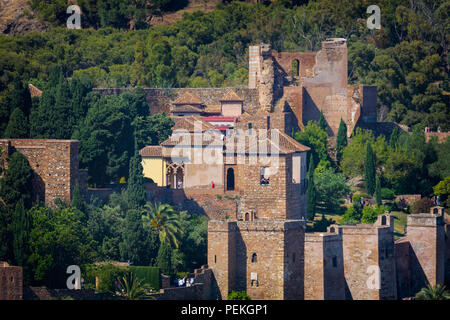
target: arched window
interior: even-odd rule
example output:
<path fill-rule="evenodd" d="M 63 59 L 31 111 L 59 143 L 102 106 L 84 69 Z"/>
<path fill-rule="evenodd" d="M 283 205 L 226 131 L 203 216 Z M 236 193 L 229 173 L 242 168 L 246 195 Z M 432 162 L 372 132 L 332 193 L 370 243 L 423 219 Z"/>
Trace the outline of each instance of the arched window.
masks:
<path fill-rule="evenodd" d="M 251 258 L 251 262 L 253 263 L 257 262 L 257 254 L 255 253 L 253 253 Z"/>
<path fill-rule="evenodd" d="M 299 75 L 299 68 L 300 64 L 299 60 L 295 59 L 294 59 L 291 64 L 292 70 L 291 70 L 293 78 L 294 77 L 298 77 Z"/>

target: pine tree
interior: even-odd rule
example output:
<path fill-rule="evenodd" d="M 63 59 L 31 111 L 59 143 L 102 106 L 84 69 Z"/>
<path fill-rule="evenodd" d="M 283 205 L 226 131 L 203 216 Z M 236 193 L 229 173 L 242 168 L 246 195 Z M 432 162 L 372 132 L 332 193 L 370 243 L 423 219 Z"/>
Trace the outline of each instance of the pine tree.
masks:
<path fill-rule="evenodd" d="M 28 123 L 27 118 L 20 108 L 15 108 L 10 117 L 8 124 L 4 133 L 4 137 L 7 138 L 28 138 L 29 136 L 28 131 L 29 133 Z"/>
<path fill-rule="evenodd" d="M 393 130 L 390 137 L 389 142 L 389 144 L 391 148 L 396 148 L 398 146 L 398 142 L 400 133 L 398 127 L 396 126 Z"/>
<path fill-rule="evenodd" d="M 171 274 L 172 272 L 172 250 L 170 246 L 165 242 L 163 242 L 160 246 L 159 251 L 158 249 L 157 263 L 157 267 L 159 267 L 162 273 L 167 274 Z"/>
<path fill-rule="evenodd" d="M 136 209 L 142 208 L 146 202 L 146 190 L 144 185 L 143 168 L 141 163 L 141 159 L 138 153 L 136 151 L 135 154 L 130 160 L 129 169 L 129 176 L 127 190 L 128 204 L 129 208 Z"/>
<path fill-rule="evenodd" d="M 377 206 L 380 206 L 382 204 L 381 191 L 381 185 L 380 180 L 378 176 L 376 176 L 376 185 L 375 190 L 376 202 Z"/>
<path fill-rule="evenodd" d="M 327 124 L 323 113 L 321 110 L 320 114 L 320 118 L 318 124 L 320 128 L 326 132 L 327 130 Z"/>
<path fill-rule="evenodd" d="M 343 150 L 347 144 L 347 127 L 345 122 L 341 118 L 339 127 L 337 135 L 336 146 L 337 154 L 337 158 L 339 162 L 342 156 Z"/>
<path fill-rule="evenodd" d="M 309 167 L 307 175 L 307 182 L 306 199 L 307 203 L 306 214 L 306 218 L 309 220 L 313 220 L 315 215 L 316 190 L 315 188 L 314 181 L 314 164 L 313 157 L 311 154 L 310 159 Z"/>
<path fill-rule="evenodd" d="M 365 168 L 365 178 L 366 190 L 368 194 L 373 195 L 375 190 L 376 184 L 375 177 L 376 179 L 375 161 L 374 154 L 370 142 L 369 144 L 368 142 L 366 151 Z"/>

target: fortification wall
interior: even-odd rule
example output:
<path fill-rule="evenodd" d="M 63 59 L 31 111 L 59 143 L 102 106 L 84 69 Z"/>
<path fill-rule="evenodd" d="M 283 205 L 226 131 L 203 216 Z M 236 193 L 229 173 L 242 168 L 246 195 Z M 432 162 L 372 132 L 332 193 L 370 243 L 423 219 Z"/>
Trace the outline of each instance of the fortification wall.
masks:
<path fill-rule="evenodd" d="M 445 279 L 445 247 L 446 249 L 443 216 L 438 214 L 420 213 L 422 214 L 412 214 L 407 217 L 407 236 L 413 253 L 410 257 L 411 287 L 412 293 L 414 294 L 427 285 L 443 284 Z"/>
<path fill-rule="evenodd" d="M 336 226 L 342 234 L 342 239 L 344 263 L 344 272 L 347 285 L 346 299 L 353 300 L 375 300 L 396 299 L 397 294 L 394 252 L 393 229 L 393 217 L 389 216 L 381 215 L 374 225 Z M 379 283 L 377 284 L 376 274 L 379 274 Z"/>
<path fill-rule="evenodd" d="M 22 300 L 23 292 L 23 272 L 22 267 L 18 266 L 9 266 L 6 262 L 0 261 L 0 300 Z"/>
<path fill-rule="evenodd" d="M 258 90 L 253 88 L 241 87 L 235 87 L 231 88 L 153 88 L 144 88 L 146 95 L 146 99 L 149 106 L 150 115 L 162 112 L 169 112 L 171 104 L 176 98 L 184 92 L 188 91 L 198 96 L 202 100 L 205 105 L 220 105 L 220 99 L 231 89 L 233 89 L 244 101 L 243 108 L 245 112 L 253 113 L 257 111 L 259 107 L 259 101 Z M 118 95 L 126 92 L 130 92 L 130 89 L 124 88 L 94 88 L 93 91 L 103 94 L 112 95 Z"/>
<path fill-rule="evenodd" d="M 345 300 L 345 285 L 343 255 L 342 238 L 341 234 L 328 233 L 305 233 L 305 300 Z"/>
<path fill-rule="evenodd" d="M 48 205 L 53 206 L 56 199 L 59 198 L 70 203 L 73 189 L 76 183 L 79 183 L 83 194 L 87 194 L 87 173 L 83 170 L 80 171 L 78 166 L 79 162 L 79 142 L 75 140 L 32 139 L 0 139 L 0 147 L 10 154 L 17 151 L 23 154 L 27 159 L 34 172 L 33 183 L 34 194 Z"/>

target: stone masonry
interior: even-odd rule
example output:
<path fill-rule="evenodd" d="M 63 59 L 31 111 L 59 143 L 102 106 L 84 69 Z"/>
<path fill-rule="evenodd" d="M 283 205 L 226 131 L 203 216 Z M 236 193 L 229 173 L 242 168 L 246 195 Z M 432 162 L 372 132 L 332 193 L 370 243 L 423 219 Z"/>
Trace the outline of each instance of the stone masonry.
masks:
<path fill-rule="evenodd" d="M 87 193 L 87 170 L 79 170 L 79 159 L 78 155 L 79 149 L 79 142 L 75 140 L 30 139 L 0 139 L 0 147 L 5 155 L 10 155 L 16 151 L 22 153 L 27 159 L 34 172 L 33 183 L 34 194 L 36 198 L 50 206 L 54 206 L 54 201 L 59 198 L 70 203 L 74 186 L 79 183 L 83 194 Z M 5 166 L 7 170 L 7 161 Z"/>

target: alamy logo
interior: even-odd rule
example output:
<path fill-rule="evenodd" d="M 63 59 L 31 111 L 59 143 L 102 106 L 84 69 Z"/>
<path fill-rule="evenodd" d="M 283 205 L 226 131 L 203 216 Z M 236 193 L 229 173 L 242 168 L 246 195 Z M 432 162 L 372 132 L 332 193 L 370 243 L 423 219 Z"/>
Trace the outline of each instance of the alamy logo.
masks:
<path fill-rule="evenodd" d="M 68 17 L 66 24 L 68 29 L 81 29 L 81 10 L 79 6 L 77 5 L 72 5 L 68 7 L 66 13 L 72 15 Z"/>
<path fill-rule="evenodd" d="M 81 288 L 81 271 L 79 266 L 77 265 L 69 265 L 66 271 L 67 274 L 71 274 L 68 278 L 66 282 L 67 288 L 71 290 L 75 289 L 76 290 L 82 289 Z"/>
<path fill-rule="evenodd" d="M 369 278 L 368 278 L 366 283 L 368 289 L 377 290 L 381 289 L 381 278 L 380 269 L 378 265 L 372 265 L 367 268 L 367 273 L 369 274 Z"/>
<path fill-rule="evenodd" d="M 376 29 L 380 29 L 381 27 L 381 11 L 379 6 L 377 5 L 370 5 L 367 9 L 366 13 L 371 14 L 368 18 L 367 21 L 367 27 L 371 30 Z"/>

